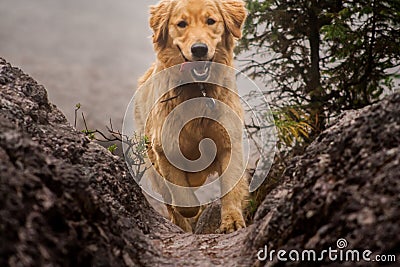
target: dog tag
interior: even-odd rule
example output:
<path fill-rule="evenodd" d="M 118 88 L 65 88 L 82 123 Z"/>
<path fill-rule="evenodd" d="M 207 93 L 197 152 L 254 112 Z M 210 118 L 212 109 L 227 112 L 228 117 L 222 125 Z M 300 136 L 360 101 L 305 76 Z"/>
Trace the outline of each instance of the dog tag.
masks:
<path fill-rule="evenodd" d="M 214 109 L 215 105 L 215 100 L 212 98 L 208 98 L 207 102 L 206 104 L 209 109 Z"/>
<path fill-rule="evenodd" d="M 209 97 L 207 97 L 206 91 L 203 84 L 200 85 L 201 89 L 201 92 L 203 96 L 208 98 L 206 104 L 209 109 L 214 109 L 216 103 L 214 99 Z"/>

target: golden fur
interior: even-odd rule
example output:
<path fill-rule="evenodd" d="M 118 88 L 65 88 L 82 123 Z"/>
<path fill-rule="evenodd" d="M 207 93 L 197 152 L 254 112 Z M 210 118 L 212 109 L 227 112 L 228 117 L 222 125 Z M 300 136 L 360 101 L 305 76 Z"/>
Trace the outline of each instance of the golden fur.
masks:
<path fill-rule="evenodd" d="M 231 232 L 246 226 L 242 213 L 244 201 L 247 195 L 248 182 L 242 172 L 243 166 L 243 154 L 241 142 L 242 132 L 242 127 L 238 126 L 234 139 L 230 141 L 226 131 L 222 126 L 214 121 L 206 119 L 196 119 L 188 123 L 183 129 L 179 136 L 180 148 L 184 156 L 189 159 L 194 160 L 200 156 L 198 148 L 199 142 L 205 138 L 213 139 L 217 147 L 217 153 L 216 160 L 205 170 L 195 173 L 182 171 L 171 165 L 165 156 L 161 144 L 161 128 L 168 114 L 178 105 L 189 99 L 202 96 L 197 84 L 184 85 L 179 96 L 168 101 L 154 105 L 160 98 L 167 99 L 176 95 L 176 89 L 168 92 L 160 91 L 161 87 L 152 82 L 146 83 L 152 75 L 175 65 L 197 60 L 217 62 L 229 66 L 233 66 L 233 51 L 236 39 L 241 38 L 241 28 L 246 16 L 246 12 L 243 1 L 237 0 L 161 0 L 157 5 L 151 7 L 150 25 L 153 31 L 153 41 L 157 59 L 153 65 L 139 81 L 139 86 L 147 85 L 137 92 L 135 99 L 135 120 L 149 138 L 150 142 L 148 154 L 157 171 L 166 179 L 172 183 L 182 186 L 199 186 L 203 184 L 210 173 L 217 172 L 220 176 L 226 169 L 229 161 L 233 161 L 234 168 L 222 182 L 222 188 L 231 186 L 240 178 L 235 187 L 221 199 L 221 232 Z M 223 102 L 231 108 L 242 120 L 243 111 L 237 94 L 225 88 L 206 83 L 205 87 L 208 96 Z M 198 216 L 201 210 L 199 207 L 187 208 L 166 205 L 172 221 L 186 231 L 192 231 L 188 218 Z M 191 47 L 198 42 L 204 43 L 208 48 L 208 53 L 200 58 L 195 58 L 191 51 Z M 192 199 L 196 196 L 185 196 L 170 194 L 161 184 L 156 185 L 162 193 L 164 198 L 172 198 L 172 200 L 179 198 Z M 184 20 L 184 25 L 178 24 Z"/>

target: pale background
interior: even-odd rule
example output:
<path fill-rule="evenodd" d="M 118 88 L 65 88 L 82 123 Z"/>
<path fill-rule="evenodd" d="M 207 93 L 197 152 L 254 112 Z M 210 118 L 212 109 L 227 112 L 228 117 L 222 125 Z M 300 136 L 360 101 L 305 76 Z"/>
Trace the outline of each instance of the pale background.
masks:
<path fill-rule="evenodd" d="M 74 109 L 76 104 L 80 103 L 85 114 L 90 128 L 104 128 L 111 117 L 116 127 L 120 127 L 126 107 L 134 93 L 137 79 L 141 76 L 154 60 L 154 55 L 152 51 L 151 32 L 148 26 L 149 5 L 157 3 L 157 0 L 146 1 L 142 0 L 67 0 L 0 0 L 0 55 L 12 64 L 22 69 L 46 87 L 50 100 L 60 108 L 72 125 L 74 121 Z M 79 123 L 77 129 L 82 129 L 83 125 Z"/>

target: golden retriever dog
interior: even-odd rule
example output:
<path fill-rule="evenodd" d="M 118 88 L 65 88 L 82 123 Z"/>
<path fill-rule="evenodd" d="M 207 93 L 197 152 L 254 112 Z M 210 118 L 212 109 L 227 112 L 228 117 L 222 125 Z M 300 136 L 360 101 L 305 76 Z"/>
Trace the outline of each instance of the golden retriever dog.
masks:
<path fill-rule="evenodd" d="M 220 177 L 226 170 L 229 163 L 233 166 L 221 181 L 221 188 L 232 188 L 221 198 L 221 223 L 218 232 L 229 233 L 245 227 L 245 221 L 242 213 L 248 193 L 248 183 L 244 169 L 243 150 L 241 141 L 243 133 L 243 109 L 240 103 L 240 98 L 236 92 L 214 84 L 205 84 L 201 86 L 197 83 L 186 84 L 171 90 L 161 90 L 159 85 L 149 82 L 154 75 L 173 66 L 203 62 L 212 62 L 223 64 L 229 67 L 233 67 L 233 54 L 235 43 L 241 36 L 241 29 L 246 17 L 246 10 L 242 0 L 162 0 L 156 5 L 150 7 L 150 26 L 153 31 L 153 41 L 157 60 L 139 81 L 140 90 L 136 93 L 134 104 L 134 113 L 136 124 L 142 128 L 149 141 L 148 156 L 158 173 L 169 182 L 183 187 L 198 187 L 204 184 L 210 174 L 217 173 Z M 208 97 L 224 103 L 240 117 L 240 125 L 236 125 L 235 136 L 232 140 L 228 138 L 226 129 L 214 120 L 204 119 L 195 119 L 186 124 L 179 136 L 179 149 L 187 159 L 194 160 L 200 157 L 199 142 L 205 138 L 210 138 L 215 142 L 217 152 L 214 161 L 206 169 L 196 172 L 190 172 L 182 170 L 171 164 L 163 150 L 161 134 L 163 125 L 167 117 L 175 107 L 188 100 L 204 96 L 206 92 Z M 178 194 L 166 190 L 164 185 L 156 185 L 164 198 L 172 199 L 171 205 L 166 206 L 172 222 L 188 232 L 192 232 L 192 226 L 189 218 L 198 217 L 202 209 L 198 206 L 194 207 L 184 207 L 172 204 L 182 200 L 195 198 L 195 196 Z M 208 67 L 205 63 L 202 67 L 193 69 L 198 77 L 207 76 Z"/>

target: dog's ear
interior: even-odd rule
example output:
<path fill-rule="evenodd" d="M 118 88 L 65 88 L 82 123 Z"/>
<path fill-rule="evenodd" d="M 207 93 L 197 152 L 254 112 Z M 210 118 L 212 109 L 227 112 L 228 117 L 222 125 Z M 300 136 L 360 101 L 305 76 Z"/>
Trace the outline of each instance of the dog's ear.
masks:
<path fill-rule="evenodd" d="M 160 45 L 162 48 L 166 44 L 168 37 L 168 26 L 172 5 L 172 0 L 161 0 L 158 4 L 154 6 L 150 6 L 150 26 L 153 31 L 153 43 Z"/>
<path fill-rule="evenodd" d="M 225 24 L 227 29 L 235 38 L 240 39 L 242 36 L 242 32 L 241 34 L 242 27 L 247 15 L 247 12 L 245 7 L 245 3 L 241 0 L 221 0 L 221 13 L 224 19 Z"/>

